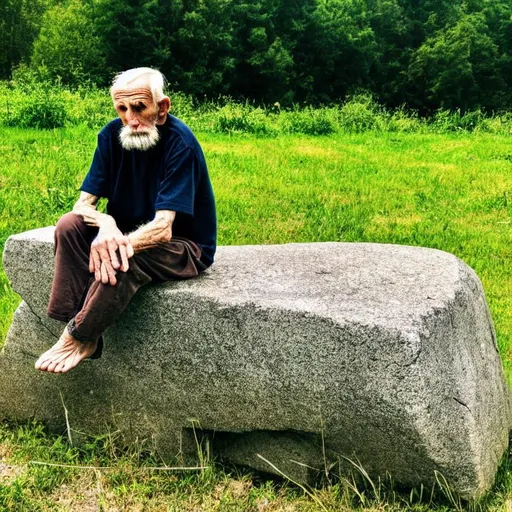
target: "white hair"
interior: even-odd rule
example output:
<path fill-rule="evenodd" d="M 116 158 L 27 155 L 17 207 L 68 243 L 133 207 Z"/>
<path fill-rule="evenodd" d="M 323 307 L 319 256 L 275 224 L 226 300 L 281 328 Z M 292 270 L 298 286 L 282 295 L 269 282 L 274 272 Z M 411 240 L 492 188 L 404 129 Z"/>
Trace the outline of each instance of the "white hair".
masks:
<path fill-rule="evenodd" d="M 119 132 L 119 140 L 123 148 L 130 151 L 133 150 L 145 151 L 155 146 L 159 141 L 160 135 L 156 126 L 153 126 L 147 130 L 134 132 L 129 125 L 124 125 Z"/>
<path fill-rule="evenodd" d="M 122 89 L 128 89 L 140 86 L 145 86 L 150 88 L 154 101 L 159 102 L 164 96 L 165 77 L 163 75 L 160 71 L 146 67 L 138 67 L 120 73 L 115 76 L 110 91 L 112 98 L 113 98 L 116 91 Z"/>

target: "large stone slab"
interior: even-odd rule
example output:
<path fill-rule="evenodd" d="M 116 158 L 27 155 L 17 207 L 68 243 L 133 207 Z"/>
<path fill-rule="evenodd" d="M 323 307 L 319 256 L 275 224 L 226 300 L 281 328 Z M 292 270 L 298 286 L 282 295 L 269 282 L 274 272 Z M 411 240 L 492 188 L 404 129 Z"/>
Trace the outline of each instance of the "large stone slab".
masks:
<path fill-rule="evenodd" d="M 264 246 L 220 247 L 215 265 L 198 279 L 142 289 L 118 321 L 106 334 L 104 355 L 99 361 L 88 361 L 66 376 L 40 374 L 33 369 L 35 358 L 55 341 L 63 326 L 44 317 L 52 276 L 53 228 L 46 228 L 10 237 L 5 246 L 4 265 L 14 288 L 24 299 L 17 311 L 0 358 L 0 417 L 23 420 L 34 417 L 57 429 L 65 426 L 64 403 L 73 430 L 94 434 L 116 429 L 129 439 L 147 439 L 165 458 L 194 451 L 193 428 L 198 425 L 211 434 L 214 454 L 264 471 L 281 472 L 306 482 L 337 461 L 345 471 L 356 460 L 373 477 L 390 475 L 404 485 L 433 484 L 439 471 L 463 497 L 477 497 L 491 486 L 500 460 L 506 449 L 511 418 L 510 398 L 497 349 L 495 334 L 481 285 L 474 271 L 454 256 L 437 250 L 389 245 L 332 243 Z"/>

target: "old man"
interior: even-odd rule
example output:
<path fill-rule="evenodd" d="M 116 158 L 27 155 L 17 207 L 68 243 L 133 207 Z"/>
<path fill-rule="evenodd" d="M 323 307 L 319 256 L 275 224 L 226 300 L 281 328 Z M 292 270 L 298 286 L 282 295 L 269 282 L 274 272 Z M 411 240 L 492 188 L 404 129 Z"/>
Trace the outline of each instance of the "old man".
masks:
<path fill-rule="evenodd" d="M 40 357 L 35 364 L 37 370 L 64 374 L 87 358 L 99 357 L 102 345 L 102 334 L 120 315 L 139 288 L 148 283 L 195 277 L 213 263 L 216 246 L 216 218 L 214 198 L 203 153 L 194 135 L 183 122 L 169 114 L 170 100 L 164 93 L 164 77 L 160 72 L 149 68 L 137 68 L 118 74 L 111 88 L 111 94 L 118 117 L 100 131 L 91 167 L 82 184 L 80 196 L 72 211 L 61 218 L 57 224 L 55 234 L 55 274 L 47 312 L 50 317 L 68 323 L 57 343 Z M 97 201 L 107 197 L 107 214 L 97 211 Z"/>

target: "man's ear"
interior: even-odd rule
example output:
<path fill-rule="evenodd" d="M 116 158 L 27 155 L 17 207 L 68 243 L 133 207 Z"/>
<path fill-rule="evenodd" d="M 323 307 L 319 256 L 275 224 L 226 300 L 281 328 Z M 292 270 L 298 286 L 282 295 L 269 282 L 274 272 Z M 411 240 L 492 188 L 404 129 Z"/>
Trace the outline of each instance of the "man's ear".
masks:
<path fill-rule="evenodd" d="M 169 111 L 171 103 L 170 97 L 164 96 L 158 103 L 159 110 L 158 115 L 159 119 L 162 120 L 164 119 Z"/>

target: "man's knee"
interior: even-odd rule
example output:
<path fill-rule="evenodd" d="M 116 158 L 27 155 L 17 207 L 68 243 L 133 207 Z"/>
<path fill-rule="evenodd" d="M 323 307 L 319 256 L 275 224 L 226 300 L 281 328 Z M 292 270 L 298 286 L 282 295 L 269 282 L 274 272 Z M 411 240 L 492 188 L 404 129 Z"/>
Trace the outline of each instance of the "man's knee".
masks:
<path fill-rule="evenodd" d="M 83 231 L 86 227 L 85 223 L 82 216 L 71 212 L 69 212 L 60 218 L 56 225 L 55 234 L 56 237 L 60 237 L 68 235 L 77 231 Z"/>

